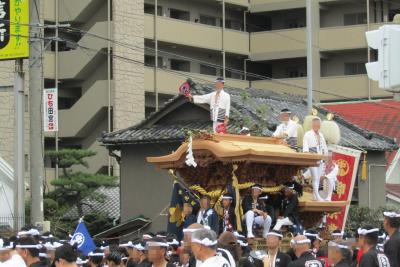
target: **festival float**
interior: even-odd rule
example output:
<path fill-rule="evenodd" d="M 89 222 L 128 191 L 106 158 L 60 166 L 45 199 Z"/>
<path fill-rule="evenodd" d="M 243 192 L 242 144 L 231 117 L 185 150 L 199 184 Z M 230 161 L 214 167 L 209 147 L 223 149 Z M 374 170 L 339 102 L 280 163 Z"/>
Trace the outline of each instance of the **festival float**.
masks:
<path fill-rule="evenodd" d="M 189 138 L 175 151 L 168 155 L 157 157 L 148 157 L 147 161 L 154 164 L 160 169 L 167 170 L 172 177 L 189 189 L 195 195 L 209 195 L 214 203 L 218 204 L 220 198 L 229 184 L 233 187 L 235 194 L 235 211 L 237 219 L 238 231 L 242 222 L 242 214 L 240 202 L 250 187 L 256 183 L 262 185 L 262 192 L 270 194 L 278 194 L 282 189 L 284 184 L 293 180 L 293 177 L 297 177 L 301 180 L 302 171 L 308 167 L 317 166 L 318 162 L 322 160 L 324 156 L 312 153 L 295 152 L 281 139 L 270 137 L 261 137 L 227 134 L 211 134 L 203 132 L 189 134 Z M 304 227 L 309 228 L 317 226 L 320 222 L 323 215 L 338 212 L 345 206 L 349 204 L 348 201 L 313 201 L 311 191 L 306 189 L 303 196 L 299 198 L 299 208 L 300 218 Z"/>

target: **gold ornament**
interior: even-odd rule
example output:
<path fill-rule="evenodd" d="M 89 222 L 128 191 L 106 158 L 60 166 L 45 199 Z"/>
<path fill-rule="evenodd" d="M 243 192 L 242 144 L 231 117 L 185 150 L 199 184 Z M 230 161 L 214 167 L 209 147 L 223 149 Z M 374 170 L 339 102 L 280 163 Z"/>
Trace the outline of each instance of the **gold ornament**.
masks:
<path fill-rule="evenodd" d="M 338 165 L 339 171 L 338 175 L 341 177 L 346 176 L 348 174 L 349 170 L 349 164 L 346 160 L 340 159 L 336 161 L 337 165 Z"/>
<path fill-rule="evenodd" d="M 173 207 L 169 208 L 169 212 L 170 216 L 169 217 L 169 221 L 172 223 L 177 223 L 175 224 L 179 227 L 183 222 L 184 221 L 183 216 L 183 211 L 179 204 L 177 204 L 176 207 Z"/>

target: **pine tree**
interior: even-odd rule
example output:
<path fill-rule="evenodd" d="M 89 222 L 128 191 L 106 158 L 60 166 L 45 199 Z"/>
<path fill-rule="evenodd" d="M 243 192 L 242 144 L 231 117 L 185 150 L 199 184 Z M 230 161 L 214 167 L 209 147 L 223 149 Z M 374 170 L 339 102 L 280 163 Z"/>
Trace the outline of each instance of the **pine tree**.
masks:
<path fill-rule="evenodd" d="M 103 194 L 96 192 L 96 189 L 103 187 L 112 187 L 117 186 L 117 179 L 116 177 L 99 174 L 92 174 L 74 170 L 78 166 L 89 167 L 86 158 L 96 155 L 96 153 L 92 151 L 83 149 L 62 149 L 57 152 L 55 151 L 47 151 L 46 155 L 51 158 L 54 162 L 58 162 L 58 165 L 61 170 L 61 174 L 58 179 L 52 180 L 51 183 L 55 189 L 47 195 L 61 205 L 66 205 L 70 207 L 76 206 L 79 217 L 83 217 L 83 207 L 86 205 L 90 206 L 90 204 L 84 201 L 84 199 L 102 201 L 106 198 Z"/>

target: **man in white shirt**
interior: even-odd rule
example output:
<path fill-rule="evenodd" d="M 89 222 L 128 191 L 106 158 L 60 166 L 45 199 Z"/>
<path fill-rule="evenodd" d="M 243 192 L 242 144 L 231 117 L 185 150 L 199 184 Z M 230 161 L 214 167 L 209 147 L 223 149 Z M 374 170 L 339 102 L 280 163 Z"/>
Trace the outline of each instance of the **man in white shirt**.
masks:
<path fill-rule="evenodd" d="M 284 139 L 287 143 L 292 149 L 297 150 L 297 133 L 298 127 L 297 123 L 290 119 L 291 111 L 288 109 L 282 109 L 279 118 L 281 122 L 282 123 L 278 126 L 273 134 L 273 137 Z"/>
<path fill-rule="evenodd" d="M 219 126 L 223 128 L 227 126 L 229 121 L 230 105 L 230 95 L 224 91 L 224 83 L 225 83 L 224 79 L 219 77 L 215 81 L 215 91 L 211 93 L 204 95 L 193 95 L 195 96 L 190 95 L 188 96 L 190 100 L 197 104 L 210 104 L 210 110 L 211 120 L 213 123 L 213 127 L 214 133 L 218 133 Z"/>
<path fill-rule="evenodd" d="M 211 230 L 205 229 L 201 229 L 192 233 L 191 242 L 191 248 L 193 253 L 197 260 L 201 262 L 200 267 L 230 267 L 229 263 L 224 257 L 217 254 L 216 245 L 217 247 L 217 236 L 215 232 Z"/>
<path fill-rule="evenodd" d="M 327 159 L 324 165 L 323 176 L 325 180 L 326 184 L 326 186 L 324 186 L 324 191 L 320 192 L 320 196 L 326 201 L 331 201 L 332 195 L 335 188 L 335 184 L 337 180 L 337 176 L 339 171 L 338 165 L 333 161 L 331 152 L 329 152 Z"/>
<path fill-rule="evenodd" d="M 324 136 L 320 131 L 321 119 L 317 117 L 312 120 L 312 130 L 306 132 L 303 139 L 303 152 L 316 153 L 322 155 L 328 155 L 328 150 L 326 142 Z M 320 179 L 323 173 L 324 164 L 322 160 L 317 167 L 311 167 L 309 168 L 312 178 L 313 195 L 313 199 L 317 201 L 324 201 L 324 199 L 320 196 L 319 191 Z"/>

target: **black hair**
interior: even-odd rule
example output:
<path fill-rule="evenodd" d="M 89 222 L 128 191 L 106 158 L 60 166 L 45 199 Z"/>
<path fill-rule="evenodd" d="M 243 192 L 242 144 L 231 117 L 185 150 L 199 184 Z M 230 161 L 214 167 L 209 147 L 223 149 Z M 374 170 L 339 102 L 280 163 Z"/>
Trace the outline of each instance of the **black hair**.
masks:
<path fill-rule="evenodd" d="M 121 263 L 121 254 L 116 251 L 114 251 L 110 253 L 106 258 L 106 260 L 114 263 L 117 265 L 120 265 Z"/>
<path fill-rule="evenodd" d="M 378 241 L 379 232 L 377 231 L 375 232 L 369 233 L 365 235 L 363 235 L 365 241 L 368 245 L 375 246 L 377 245 Z M 365 225 L 367 226 L 362 227 L 362 229 L 370 230 L 374 228 L 370 225 Z"/>
<path fill-rule="evenodd" d="M 348 263 L 349 264 L 351 264 L 353 256 L 352 251 L 349 249 L 343 248 L 341 248 L 339 249 L 342 256 L 342 259 Z"/>
<path fill-rule="evenodd" d="M 119 253 L 119 255 L 120 253 L 122 257 L 128 257 L 129 255 L 126 248 L 124 247 L 118 247 L 114 249 L 116 250 L 115 251 Z"/>
<path fill-rule="evenodd" d="M 63 259 L 69 263 L 76 262 L 78 256 L 77 245 L 78 244 L 74 244 L 72 247 L 70 244 L 67 243 L 59 247 L 55 250 L 55 257 L 54 261 L 58 261 L 59 259 Z"/>
<path fill-rule="evenodd" d="M 18 245 L 36 245 L 38 244 L 34 238 L 30 236 L 26 236 L 19 238 L 17 242 Z M 37 248 L 23 248 L 27 250 L 31 257 L 39 257 L 39 249 Z"/>
<path fill-rule="evenodd" d="M 101 265 L 103 261 L 103 256 L 89 256 L 89 262 L 91 262 L 95 264 L 97 266 L 101 266 Z M 99 249 L 98 248 L 94 250 L 93 253 L 104 253 Z"/>
<path fill-rule="evenodd" d="M 386 217 L 386 218 L 388 221 L 390 227 L 392 228 L 399 229 L 400 227 L 400 218 L 396 217 L 397 218 Z"/>

